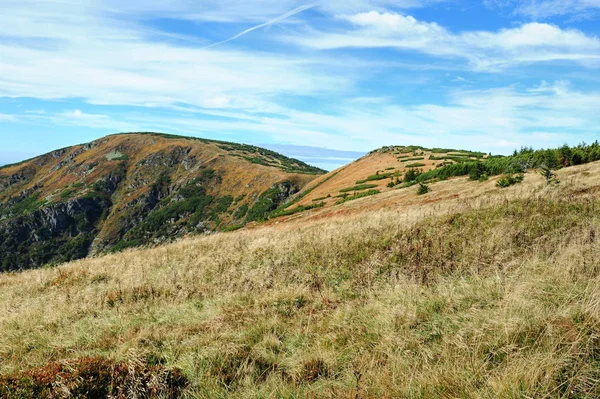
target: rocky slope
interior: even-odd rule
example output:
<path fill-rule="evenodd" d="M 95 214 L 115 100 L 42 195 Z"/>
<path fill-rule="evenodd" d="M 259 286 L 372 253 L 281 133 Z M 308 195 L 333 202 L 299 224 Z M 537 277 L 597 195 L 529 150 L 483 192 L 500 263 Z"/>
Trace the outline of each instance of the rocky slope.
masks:
<path fill-rule="evenodd" d="M 115 134 L 92 142 L 55 151 L 21 163 L 0 168 L 0 270 L 4 271 L 31 268 L 80 258 L 92 254 L 169 240 L 188 234 L 234 229 L 250 221 L 261 220 L 323 171 L 271 151 L 251 146 L 152 133 Z"/>

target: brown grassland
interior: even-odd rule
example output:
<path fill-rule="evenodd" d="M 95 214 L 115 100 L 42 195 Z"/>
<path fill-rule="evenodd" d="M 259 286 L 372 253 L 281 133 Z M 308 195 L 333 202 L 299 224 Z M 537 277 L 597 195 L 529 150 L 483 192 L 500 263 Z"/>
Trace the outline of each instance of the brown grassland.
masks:
<path fill-rule="evenodd" d="M 493 182 L 470 182 L 462 178 L 431 184 L 432 193 L 417 198 L 414 187 L 389 192 L 292 219 L 262 227 L 183 240 L 157 248 L 133 250 L 45 269 L 0 275 L 0 375 L 10 375 L 52 362 L 97 357 L 126 361 L 133 356 L 159 358 L 166 368 L 178 367 L 189 380 L 186 398 L 569 398 L 600 397 L 600 162 L 559 170 L 560 185 L 547 185 L 534 171 L 527 174 L 524 183 L 502 190 L 494 188 Z"/>

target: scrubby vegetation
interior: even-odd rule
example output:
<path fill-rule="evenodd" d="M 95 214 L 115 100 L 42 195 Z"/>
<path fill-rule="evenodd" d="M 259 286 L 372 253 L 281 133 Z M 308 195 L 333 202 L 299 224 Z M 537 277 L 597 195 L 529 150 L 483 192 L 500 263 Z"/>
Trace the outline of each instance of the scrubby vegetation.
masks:
<path fill-rule="evenodd" d="M 524 180 L 524 175 L 522 174 L 515 174 L 517 175 L 509 174 L 505 174 L 500 177 L 496 183 L 496 187 L 504 188 L 520 183 Z"/>
<path fill-rule="evenodd" d="M 376 173 L 378 174 L 368 176 L 367 178 L 360 180 L 356 181 L 357 185 L 365 183 L 371 181 L 376 181 L 383 180 L 389 178 L 395 174 L 393 173 Z"/>
<path fill-rule="evenodd" d="M 346 188 L 339 190 L 341 193 L 345 193 L 355 191 L 359 191 L 378 187 L 378 185 L 376 184 L 360 184 L 355 186 Z"/>
<path fill-rule="evenodd" d="M 107 359 L 88 357 L 69 362 L 60 363 L 54 362 L 39 368 L 0 377 L 0 399 L 32 399 L 80 398 L 97 399 L 107 398 L 122 399 L 132 398 L 165 399 L 175 399 L 181 397 L 188 384 L 187 380 L 178 369 L 166 370 L 161 364 L 153 364 L 158 358 L 148 359 L 131 357 L 127 363 L 112 362 Z"/>
<path fill-rule="evenodd" d="M 555 169 L 592 162 L 600 160 L 600 145 L 597 141 L 589 145 L 584 143 L 574 147 L 565 146 L 555 149 L 534 150 L 530 148 L 523 148 L 519 151 L 515 151 L 512 156 L 504 157 L 489 157 L 480 161 L 464 161 L 426 172 L 420 175 L 418 179 L 423 182 L 434 179 L 444 180 L 456 176 L 463 176 L 475 174 L 482 176 L 494 176 L 507 173 L 508 174 L 522 173 L 530 169 L 544 167 Z"/>
<path fill-rule="evenodd" d="M 432 190 L 431 189 L 428 185 L 421 183 L 419 183 L 419 186 L 417 190 L 417 195 L 423 195 L 428 193 Z"/>
<path fill-rule="evenodd" d="M 269 215 L 270 218 L 274 218 L 284 216 L 294 215 L 294 214 L 303 212 L 314 209 L 321 208 L 325 206 L 325 202 L 319 202 L 317 203 L 303 206 L 301 205 L 291 209 L 288 209 L 275 212 Z"/>
<path fill-rule="evenodd" d="M 423 160 L 426 158 L 424 157 L 411 157 L 413 158 L 409 158 L 401 160 L 401 162 L 405 163 L 406 162 L 416 161 Z"/>
<path fill-rule="evenodd" d="M 406 167 L 409 168 L 418 168 L 426 166 L 426 164 L 422 163 L 414 163 L 410 164 L 407 164 Z"/>
<path fill-rule="evenodd" d="M 275 185 L 263 193 L 261 195 L 256 203 L 249 209 L 246 220 L 249 221 L 265 221 L 274 213 L 283 212 L 283 209 L 279 209 L 279 206 L 283 204 L 290 194 L 292 194 L 298 191 L 294 184 L 288 181 L 283 182 Z"/>
<path fill-rule="evenodd" d="M 340 200 L 336 201 L 335 205 L 339 205 L 348 201 L 350 201 L 369 196 L 375 195 L 380 193 L 380 191 L 378 190 L 372 189 L 370 190 L 361 192 L 351 195 L 343 196 Z"/>

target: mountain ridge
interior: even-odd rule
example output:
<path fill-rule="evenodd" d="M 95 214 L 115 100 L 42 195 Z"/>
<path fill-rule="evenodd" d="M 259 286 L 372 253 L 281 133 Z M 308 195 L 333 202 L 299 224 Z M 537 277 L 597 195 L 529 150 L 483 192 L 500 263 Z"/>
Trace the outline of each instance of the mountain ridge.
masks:
<path fill-rule="evenodd" d="M 91 142 L 59 149 L 25 161 L 0 168 L 0 266 L 5 270 L 28 268 L 54 262 L 62 262 L 112 250 L 169 240 L 186 234 L 231 229 L 254 220 L 259 220 L 324 171 L 270 150 L 248 145 L 157 133 L 122 133 L 104 137 Z"/>

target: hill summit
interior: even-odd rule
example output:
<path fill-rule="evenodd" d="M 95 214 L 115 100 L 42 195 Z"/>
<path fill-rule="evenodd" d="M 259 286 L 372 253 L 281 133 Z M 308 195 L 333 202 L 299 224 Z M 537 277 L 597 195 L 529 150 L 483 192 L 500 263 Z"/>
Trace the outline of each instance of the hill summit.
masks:
<path fill-rule="evenodd" d="M 253 146 L 155 133 L 128 133 L 108 136 L 91 142 L 62 149 L 17 164 L 0 167 L 0 269 L 4 271 L 36 267 L 50 263 L 59 263 L 99 253 L 168 240 L 188 234 L 234 229 L 248 222 L 260 220 L 324 171 L 272 151 Z"/>

